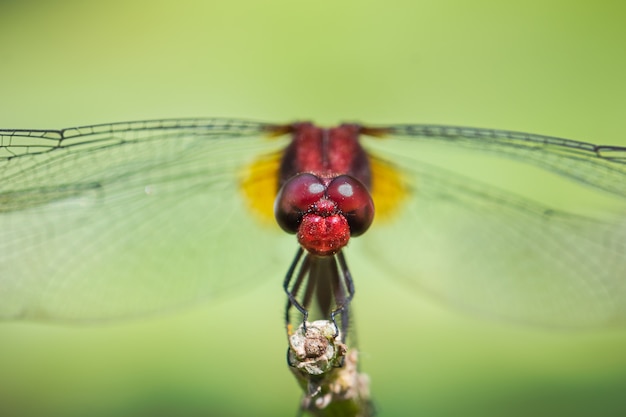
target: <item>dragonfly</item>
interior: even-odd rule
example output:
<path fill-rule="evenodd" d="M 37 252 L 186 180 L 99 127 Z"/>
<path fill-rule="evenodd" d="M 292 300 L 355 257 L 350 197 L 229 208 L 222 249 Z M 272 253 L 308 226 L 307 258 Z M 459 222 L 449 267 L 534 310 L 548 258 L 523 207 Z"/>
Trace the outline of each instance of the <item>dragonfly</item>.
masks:
<path fill-rule="evenodd" d="M 2 129 L 0 137 L 0 318 L 6 320 L 81 322 L 118 319 L 156 313 L 211 300 L 270 274 L 279 263 L 289 267 L 283 284 L 288 295 L 287 324 L 293 309 L 307 319 L 316 292 L 331 291 L 334 296 L 317 296 L 317 300 L 332 300 L 318 308 L 346 334 L 347 315 L 355 287 L 346 259 L 351 249 L 377 263 L 387 279 L 395 279 L 451 305 L 503 319 L 550 326 L 584 327 L 622 325 L 626 318 L 626 148 L 503 130 L 422 124 L 364 125 L 352 122 L 326 129 L 307 122 L 281 124 L 234 119 L 211 118 L 207 119 L 170 119 L 104 124 L 56 130 Z M 573 197 L 566 203 L 549 203 L 497 183 L 504 178 L 520 179 L 515 169 L 523 169 L 534 189 L 549 178 L 560 185 L 546 193 L 553 197 L 566 188 Z M 284 256 L 296 247 L 298 251 L 290 266 Z"/>

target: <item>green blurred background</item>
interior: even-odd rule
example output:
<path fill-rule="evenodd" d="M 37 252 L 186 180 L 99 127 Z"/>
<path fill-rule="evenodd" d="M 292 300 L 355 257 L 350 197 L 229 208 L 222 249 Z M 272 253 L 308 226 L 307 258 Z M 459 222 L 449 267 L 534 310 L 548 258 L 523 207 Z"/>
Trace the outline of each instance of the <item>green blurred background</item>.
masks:
<path fill-rule="evenodd" d="M 342 121 L 447 123 L 528 131 L 609 144 L 626 144 L 623 122 L 626 111 L 626 6 L 616 1 L 577 2 L 409 1 L 228 1 L 107 1 L 5 1 L 0 4 L 0 127 L 48 128 L 148 118 L 199 116 L 233 116 L 272 121 L 311 119 L 324 123 Z M 285 363 L 285 339 L 282 326 L 282 272 L 276 277 L 260 277 L 261 282 L 242 295 L 167 316 L 101 326 L 79 327 L 22 323 L 0 324 L 0 416 L 294 416 L 300 392 Z M 356 318 L 364 370 L 370 374 L 379 415 L 468 416 L 626 416 L 626 331 L 559 332 L 488 321 L 467 315 L 407 291 L 361 259 L 349 259 L 357 279 Z"/>

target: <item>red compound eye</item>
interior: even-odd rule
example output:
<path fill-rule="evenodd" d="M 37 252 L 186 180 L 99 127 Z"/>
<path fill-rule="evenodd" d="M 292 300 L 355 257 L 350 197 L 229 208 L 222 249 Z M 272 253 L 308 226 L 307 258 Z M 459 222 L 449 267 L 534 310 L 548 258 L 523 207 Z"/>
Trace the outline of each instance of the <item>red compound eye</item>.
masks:
<path fill-rule="evenodd" d="M 338 209 L 346 219 L 350 228 L 350 235 L 353 237 L 363 234 L 369 227 L 373 221 L 374 211 L 374 207 L 372 199 L 366 187 L 354 177 L 342 175 L 333 179 L 327 187 L 326 194 L 328 198 L 336 203 Z"/>
<path fill-rule="evenodd" d="M 312 174 L 305 173 L 294 176 L 290 179 L 282 186 L 276 198 L 274 208 L 275 218 L 282 229 L 289 233 L 296 233 L 302 220 L 302 216 L 311 209 L 312 205 L 323 197 L 326 190 L 326 188 L 319 178 Z"/>

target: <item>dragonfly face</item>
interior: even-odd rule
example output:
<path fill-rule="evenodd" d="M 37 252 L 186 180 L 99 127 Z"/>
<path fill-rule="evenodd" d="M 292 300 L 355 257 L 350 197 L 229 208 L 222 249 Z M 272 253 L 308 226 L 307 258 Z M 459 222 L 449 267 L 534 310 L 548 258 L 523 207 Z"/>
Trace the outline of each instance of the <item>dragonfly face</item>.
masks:
<path fill-rule="evenodd" d="M 312 174 L 303 173 L 290 178 L 281 188 L 276 200 L 276 218 L 281 228 L 289 233 L 297 233 L 298 241 L 308 252 L 322 256 L 335 254 L 345 246 L 351 236 L 357 236 L 365 232 L 369 227 L 373 219 L 374 211 L 373 202 L 366 187 L 352 176 L 342 175 L 332 178 L 321 178 Z"/>

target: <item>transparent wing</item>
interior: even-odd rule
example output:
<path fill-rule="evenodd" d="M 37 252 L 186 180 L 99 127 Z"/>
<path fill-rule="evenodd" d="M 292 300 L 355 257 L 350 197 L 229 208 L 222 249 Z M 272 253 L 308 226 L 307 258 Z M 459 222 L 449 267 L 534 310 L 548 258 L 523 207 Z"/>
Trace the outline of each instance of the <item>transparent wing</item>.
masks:
<path fill-rule="evenodd" d="M 205 119 L 199 120 L 183 119 L 97 125 L 59 131 L 0 131 L 0 317 L 40 320 L 90 320 L 134 316 L 207 299 L 227 288 L 265 278 L 279 265 L 280 243 L 286 238 L 292 251 L 293 242 L 275 226 L 263 227 L 249 212 L 240 189 L 242 173 L 257 156 L 286 146 L 284 140 L 260 138 L 267 126 L 263 124 L 236 120 Z"/>
<path fill-rule="evenodd" d="M 626 148 L 597 146 L 569 140 L 510 132 L 438 126 L 395 126 L 382 129 L 393 134 L 385 140 L 368 140 L 366 144 L 372 153 L 393 162 L 402 173 L 407 193 L 393 220 L 376 222 L 362 239 L 366 249 L 381 260 L 390 277 L 397 277 L 450 303 L 489 315 L 535 324 L 555 326 L 590 326 L 624 324 L 626 318 Z"/>

